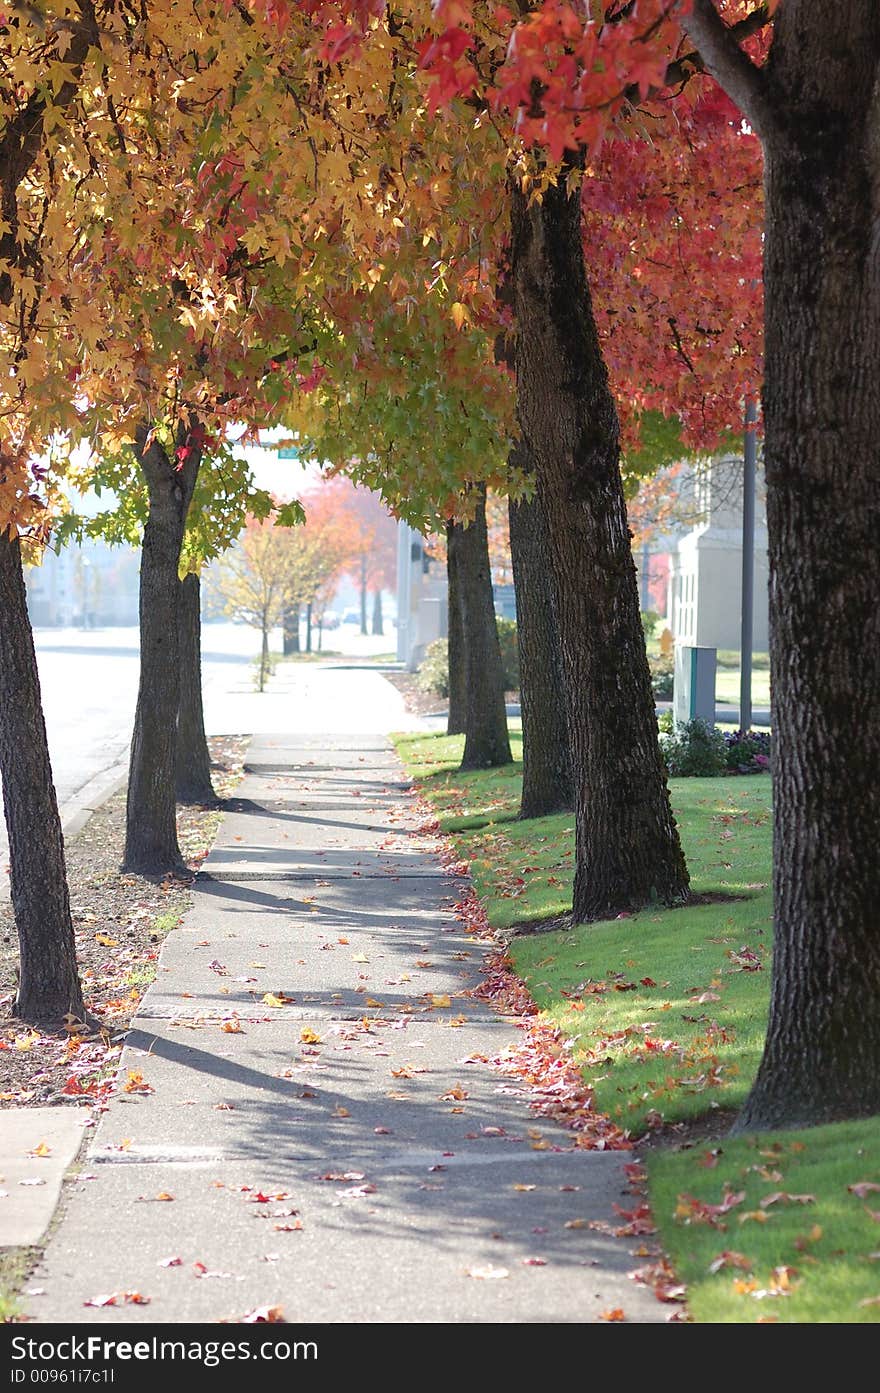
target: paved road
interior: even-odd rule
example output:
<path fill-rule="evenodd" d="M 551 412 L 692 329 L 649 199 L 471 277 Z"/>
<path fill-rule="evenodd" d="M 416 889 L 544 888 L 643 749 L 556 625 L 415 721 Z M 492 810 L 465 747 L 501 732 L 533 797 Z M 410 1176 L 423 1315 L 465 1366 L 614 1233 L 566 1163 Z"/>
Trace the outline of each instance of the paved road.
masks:
<path fill-rule="evenodd" d="M 635 1241 L 613 1238 L 614 1202 L 625 1203 L 624 1153 L 587 1152 L 573 1146 L 573 1134 L 535 1117 L 514 1082 L 487 1062 L 518 1040 L 515 1027 L 465 993 L 478 982 L 482 948 L 454 913 L 461 882 L 448 878 L 404 788 L 402 770 L 385 738 L 365 735 L 304 736 L 259 736 L 250 747 L 247 776 L 194 889 L 194 908 L 164 944 L 157 975 L 134 1021 L 120 1068 L 140 1074 L 149 1092 L 118 1092 L 101 1118 L 43 1262 L 29 1282 L 31 1319 L 107 1325 L 237 1319 L 258 1306 L 280 1306 L 289 1322 L 585 1322 L 618 1307 L 632 1320 L 661 1322 L 669 1310 L 627 1277 Z M 335 672 L 320 690 L 335 712 L 355 709 L 366 690 L 356 673 Z M 136 1291 L 149 1305 L 86 1303 Z"/>
<path fill-rule="evenodd" d="M 69 811 L 114 768 L 124 771 L 129 749 L 139 676 L 138 632 L 134 627 L 101 630 L 37 629 L 35 637 L 53 774 L 60 807 Z M 310 664 L 282 665 L 271 691 L 261 694 L 254 691 L 254 662 L 259 646 L 259 634 L 243 625 L 213 624 L 203 627 L 203 687 L 208 735 L 255 733 L 279 728 L 316 730 L 315 721 L 327 720 L 325 688 L 328 682 L 321 669 Z M 377 673 L 363 673 L 344 701 L 355 703 L 346 723 L 354 730 L 375 731 L 410 725 L 399 693 Z M 363 637 L 348 626 L 332 632 L 333 648 L 344 650 L 351 661 L 394 649 L 395 633 Z M 5 880 L 7 849 L 5 822 L 0 817 L 0 879 Z M 278 632 L 272 647 L 280 651 L 282 637 Z M 341 713 L 331 709 L 329 719 L 336 722 Z"/>

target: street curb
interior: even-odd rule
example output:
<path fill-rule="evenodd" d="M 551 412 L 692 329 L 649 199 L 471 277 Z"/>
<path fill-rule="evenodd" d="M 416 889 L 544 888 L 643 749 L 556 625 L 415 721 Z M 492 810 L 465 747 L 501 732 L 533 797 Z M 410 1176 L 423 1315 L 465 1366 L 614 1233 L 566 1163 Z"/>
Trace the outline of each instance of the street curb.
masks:
<path fill-rule="evenodd" d="M 98 810 L 125 785 L 128 776 L 129 762 L 127 757 L 92 778 L 71 798 L 59 809 L 64 837 L 68 841 L 73 840 Z"/>

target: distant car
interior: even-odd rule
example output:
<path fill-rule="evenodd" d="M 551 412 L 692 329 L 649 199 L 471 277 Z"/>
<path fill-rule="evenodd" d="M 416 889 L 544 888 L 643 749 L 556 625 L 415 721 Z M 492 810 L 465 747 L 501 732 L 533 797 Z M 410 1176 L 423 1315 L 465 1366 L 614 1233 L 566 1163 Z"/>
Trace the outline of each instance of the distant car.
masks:
<path fill-rule="evenodd" d="M 359 611 L 355 609 L 348 609 L 343 612 L 342 623 L 344 625 L 352 624 L 360 626 L 361 620 L 361 616 Z"/>

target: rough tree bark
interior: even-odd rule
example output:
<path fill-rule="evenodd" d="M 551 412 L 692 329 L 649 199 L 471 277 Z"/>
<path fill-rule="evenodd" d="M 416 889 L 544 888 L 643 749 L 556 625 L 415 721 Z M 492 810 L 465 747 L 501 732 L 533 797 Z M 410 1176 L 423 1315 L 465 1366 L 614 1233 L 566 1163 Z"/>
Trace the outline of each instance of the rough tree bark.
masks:
<path fill-rule="evenodd" d="M 384 635 L 383 616 L 382 593 L 382 589 L 377 589 L 374 593 L 374 598 L 372 620 L 372 633 L 375 635 Z"/>
<path fill-rule="evenodd" d="M 740 52 L 710 4 L 698 3 L 689 26 L 705 61 L 763 139 L 765 157 L 765 381 L 763 395 L 771 606 L 775 933 L 770 1018 L 763 1060 L 736 1128 L 756 1131 L 880 1113 L 880 858 L 880 724 L 875 715 L 880 687 L 880 573 L 876 561 L 880 524 L 880 137 L 880 8 L 863 0 L 840 0 L 831 8 L 789 0 L 776 11 L 769 62 L 761 72 Z"/>
<path fill-rule="evenodd" d="M 313 604 L 311 601 L 306 604 L 306 652 L 310 654 L 313 650 Z"/>
<path fill-rule="evenodd" d="M 565 687 L 559 636 L 552 591 L 549 545 L 541 501 L 536 495 L 531 500 L 509 501 L 510 546 L 516 598 L 523 747 L 523 773 L 520 818 L 539 817 L 574 807 L 570 746 L 565 703 Z"/>
<path fill-rule="evenodd" d="M 84 1003 L 78 974 L 64 858 L 63 839 L 49 757 L 32 632 L 28 616 L 19 541 L 0 533 L 0 762 L 8 836 L 11 898 L 20 942 L 20 975 L 15 1014 L 31 1023 L 57 1027 L 69 1011 L 78 1019 L 84 1018 Z"/>
<path fill-rule="evenodd" d="M 535 461 L 539 494 L 548 526 L 565 679 L 576 805 L 576 860 L 573 905 L 574 922 L 605 918 L 655 902 L 675 905 L 688 897 L 688 874 L 670 804 L 662 762 L 619 464 L 619 425 L 598 340 L 584 263 L 578 189 L 569 192 L 564 178 L 529 207 L 517 180 L 512 180 L 512 277 L 516 318 L 517 410 L 523 438 Z"/>
<path fill-rule="evenodd" d="M 143 536 L 140 582 L 140 680 L 131 750 L 123 869 L 143 874 L 186 872 L 177 841 L 175 789 L 175 747 L 180 685 L 180 652 L 178 619 L 179 561 L 187 514 L 202 457 L 195 422 L 190 429 L 178 428 L 177 445 L 183 457 L 177 468 L 158 439 L 148 440 L 149 427 L 143 424 L 136 433 L 135 456 L 143 472 L 149 491 L 149 513 Z"/>
<path fill-rule="evenodd" d="M 178 601 L 180 656 L 180 686 L 177 725 L 176 754 L 176 795 L 179 802 L 191 804 L 214 803 L 216 799 L 211 780 L 211 763 L 204 723 L 201 671 L 201 641 L 200 580 L 197 574 L 189 573 L 179 582 Z"/>
<path fill-rule="evenodd" d="M 447 734 L 464 733 L 466 729 L 467 711 L 467 681 L 465 667 L 465 654 L 458 572 L 458 557 L 462 524 L 449 520 L 446 525 L 447 550 L 448 620 L 447 656 L 448 660 L 448 709 Z"/>
<path fill-rule="evenodd" d="M 485 485 L 474 489 L 477 501 L 473 519 L 468 526 L 454 529 L 447 539 L 454 550 L 460 616 L 465 658 L 466 690 L 465 743 L 461 769 L 499 766 L 512 762 L 506 718 L 504 674 L 495 618 L 485 510 Z"/>

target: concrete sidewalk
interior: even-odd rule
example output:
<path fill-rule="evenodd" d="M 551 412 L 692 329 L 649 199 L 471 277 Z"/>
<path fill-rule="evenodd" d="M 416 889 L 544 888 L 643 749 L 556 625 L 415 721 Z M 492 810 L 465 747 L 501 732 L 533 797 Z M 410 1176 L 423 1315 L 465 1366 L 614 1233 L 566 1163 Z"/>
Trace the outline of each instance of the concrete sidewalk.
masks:
<path fill-rule="evenodd" d="M 515 1041 L 516 1028 L 461 992 L 476 983 L 484 947 L 467 937 L 452 908 L 462 886 L 441 869 L 435 843 L 420 833 L 397 758 L 382 736 L 257 737 L 251 745 L 245 780 L 196 885 L 194 908 L 164 947 L 158 971 L 128 1038 L 120 1089 L 98 1124 L 79 1178 L 69 1185 L 63 1218 L 31 1283 L 28 1312 L 35 1320 L 105 1323 L 218 1321 L 277 1304 L 290 1322 L 582 1322 L 619 1306 L 630 1320 L 663 1321 L 670 1310 L 625 1275 L 637 1265 L 627 1245 L 588 1222 L 612 1225 L 614 1202 L 631 1207 L 622 1167 L 629 1155 L 573 1150 L 569 1132 L 535 1119 L 512 1083 L 484 1062 Z M 135 1291 L 150 1304 L 87 1305 L 92 1300 Z M 535 1150 L 536 1131 L 549 1146 Z"/>

